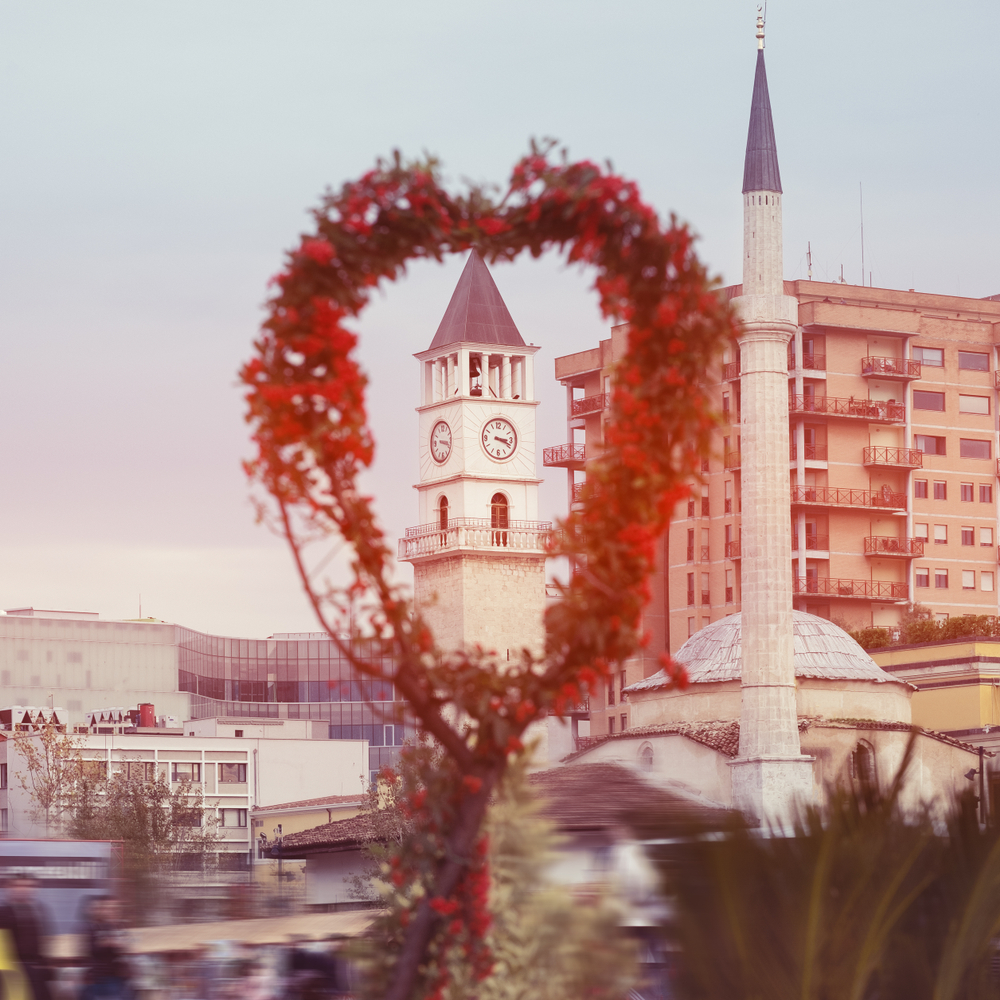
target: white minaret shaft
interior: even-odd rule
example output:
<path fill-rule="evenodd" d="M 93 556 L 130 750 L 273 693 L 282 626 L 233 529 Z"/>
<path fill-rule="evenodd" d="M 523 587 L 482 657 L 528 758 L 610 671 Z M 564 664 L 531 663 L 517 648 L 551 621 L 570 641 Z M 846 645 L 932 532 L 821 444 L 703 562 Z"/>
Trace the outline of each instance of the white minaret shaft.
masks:
<path fill-rule="evenodd" d="M 790 527 L 789 432 L 787 350 L 797 325 L 797 300 L 783 294 L 781 186 L 764 62 L 762 18 L 758 18 L 758 50 L 744 173 L 744 251 L 742 295 L 735 301 L 743 324 L 739 340 L 741 354 L 742 590 L 742 701 L 739 758 L 734 762 L 733 783 L 734 804 L 761 820 L 786 818 L 796 795 L 808 794 L 812 779 L 810 758 L 802 758 L 798 733 L 793 655 L 793 598 Z"/>

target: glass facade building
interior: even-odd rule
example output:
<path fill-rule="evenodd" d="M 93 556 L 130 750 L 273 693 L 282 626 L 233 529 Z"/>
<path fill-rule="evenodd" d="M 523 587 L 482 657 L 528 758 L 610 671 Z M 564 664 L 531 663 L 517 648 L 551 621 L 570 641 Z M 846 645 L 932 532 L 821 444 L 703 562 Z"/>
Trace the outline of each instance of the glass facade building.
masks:
<path fill-rule="evenodd" d="M 177 626 L 178 689 L 191 695 L 191 718 L 217 717 L 302 719 L 326 722 L 330 739 L 368 739 L 370 772 L 396 763 L 401 744 L 414 730 L 404 714 L 404 705 L 391 683 L 363 677 L 325 633 L 278 635 L 262 640 L 213 636 Z M 383 656 L 377 642 L 359 639 L 354 646 L 356 655 L 368 662 L 379 662 L 386 673 L 392 673 L 392 660 Z"/>

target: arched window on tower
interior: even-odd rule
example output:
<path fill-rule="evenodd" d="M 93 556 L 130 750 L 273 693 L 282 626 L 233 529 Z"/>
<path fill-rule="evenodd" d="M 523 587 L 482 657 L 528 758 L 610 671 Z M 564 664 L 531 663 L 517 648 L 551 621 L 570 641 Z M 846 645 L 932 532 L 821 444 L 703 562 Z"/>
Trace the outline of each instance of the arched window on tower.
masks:
<path fill-rule="evenodd" d="M 875 754 L 873 746 L 867 740 L 860 740 L 851 754 L 850 761 L 850 768 L 851 776 L 863 792 L 870 792 L 877 789 L 877 779 L 875 763 Z"/>
<path fill-rule="evenodd" d="M 504 546 L 508 545 L 509 513 L 508 499 L 502 493 L 495 493 L 491 500 L 491 528 L 493 529 L 492 544 L 498 546 Z"/>
<path fill-rule="evenodd" d="M 644 743 L 639 750 L 639 764 L 642 769 L 649 770 L 653 769 L 654 757 L 653 746 L 649 743 Z"/>
<path fill-rule="evenodd" d="M 446 544 L 447 537 L 446 532 L 448 528 L 449 516 L 449 503 L 447 497 L 442 495 L 439 502 L 438 511 L 438 515 L 439 527 L 442 533 L 441 538 L 441 545 Z"/>
<path fill-rule="evenodd" d="M 469 395 L 478 397 L 483 395 L 483 382 L 482 369 L 484 360 L 482 355 L 470 355 L 469 360 L 469 370 L 470 378 Z"/>

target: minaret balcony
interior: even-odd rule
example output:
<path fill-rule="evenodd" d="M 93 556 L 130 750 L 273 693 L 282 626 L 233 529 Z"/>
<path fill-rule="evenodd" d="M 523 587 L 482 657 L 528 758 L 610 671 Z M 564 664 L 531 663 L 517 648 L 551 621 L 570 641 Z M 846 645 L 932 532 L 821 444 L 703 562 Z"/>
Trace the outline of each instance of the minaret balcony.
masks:
<path fill-rule="evenodd" d="M 908 584 L 900 582 L 862 579 L 798 577 L 795 581 L 795 595 L 819 595 L 839 598 L 875 601 L 906 601 L 908 597 Z"/>
<path fill-rule="evenodd" d="M 921 378 L 921 362 L 910 359 L 869 356 L 861 360 L 861 373 L 863 377 L 877 378 L 882 380 L 911 381 Z"/>
<path fill-rule="evenodd" d="M 519 554 L 523 553 L 546 554 L 548 540 L 552 532 L 552 522 L 533 522 L 509 520 L 506 524 L 494 525 L 488 518 L 449 518 L 445 526 L 435 523 L 408 528 L 398 543 L 398 560 L 412 561 L 427 557 L 462 551 Z"/>
<path fill-rule="evenodd" d="M 869 509 L 873 508 L 905 511 L 907 503 L 907 494 L 895 492 L 887 488 L 877 491 L 859 489 L 804 485 L 792 485 L 791 490 L 791 505 L 801 505 L 814 507 L 861 508 Z"/>
<path fill-rule="evenodd" d="M 877 446 L 866 446 L 863 450 L 863 465 L 867 467 L 873 466 L 912 469 L 922 468 L 923 451 L 917 449 Z"/>
<path fill-rule="evenodd" d="M 590 396 L 586 396 L 572 401 L 571 415 L 575 417 L 601 412 L 609 407 L 611 402 L 611 393 L 600 393 Z"/>
<path fill-rule="evenodd" d="M 919 558 L 924 556 L 924 540 L 917 538 L 882 536 L 866 536 L 864 542 L 864 555 L 872 557 Z"/>
<path fill-rule="evenodd" d="M 801 414 L 822 415 L 882 423 L 903 423 L 905 419 L 905 404 L 890 401 L 822 396 L 812 396 L 789 394 L 789 412 L 793 415 Z"/>
<path fill-rule="evenodd" d="M 550 467 L 559 467 L 576 470 L 581 470 L 585 467 L 586 455 L 585 444 L 568 443 L 543 449 L 543 466 Z"/>

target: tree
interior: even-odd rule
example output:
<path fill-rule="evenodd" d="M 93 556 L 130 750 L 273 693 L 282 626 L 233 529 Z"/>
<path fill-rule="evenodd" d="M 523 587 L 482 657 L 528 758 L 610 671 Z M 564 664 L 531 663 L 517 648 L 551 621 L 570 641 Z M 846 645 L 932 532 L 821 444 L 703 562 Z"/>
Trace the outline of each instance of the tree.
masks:
<path fill-rule="evenodd" d="M 486 809 L 527 726 L 546 711 L 559 714 L 581 699 L 643 640 L 638 628 L 658 540 L 677 502 L 687 495 L 716 421 L 700 385 L 736 326 L 727 302 L 713 288 L 693 250 L 693 237 L 674 220 L 665 228 L 632 183 L 589 162 L 551 162 L 547 149 L 535 149 L 514 167 L 507 191 L 498 202 L 480 188 L 455 196 L 442 188 L 434 160 L 405 165 L 398 156 L 326 197 L 314 213 L 315 227 L 287 257 L 252 357 L 242 370 L 256 454 L 247 471 L 266 493 L 257 510 L 287 538 L 303 585 L 322 626 L 360 673 L 394 683 L 421 727 L 444 750 L 444 758 L 410 806 L 426 839 L 411 846 L 427 853 L 400 855 L 402 887 L 420 881 L 426 890 L 398 943 L 387 1000 L 440 993 L 425 958 L 455 946 L 452 913 L 463 912 L 477 932 L 462 943 L 479 975 L 487 976 L 494 960 L 485 939 L 482 826 Z M 346 324 L 363 310 L 375 286 L 396 279 L 411 258 L 437 258 L 473 247 L 488 260 L 513 260 L 526 249 L 536 257 L 552 246 L 566 251 L 568 261 L 592 266 L 603 315 L 629 324 L 629 350 L 616 369 L 605 452 L 590 464 L 581 504 L 552 537 L 551 554 L 569 556 L 575 571 L 546 615 L 546 648 L 540 656 L 523 649 L 516 661 L 500 664 L 494 650 L 441 650 L 405 592 L 392 581 L 391 555 L 370 499 L 359 490 L 358 475 L 373 462 L 374 446 L 365 411 L 365 378 L 353 354 L 357 337 Z M 358 601 L 369 631 L 382 642 L 378 659 L 366 660 L 341 636 Z M 345 541 L 352 551 L 352 583 L 335 587 L 311 569 Z M 663 664 L 679 684 L 684 675 L 664 653 Z"/>
<path fill-rule="evenodd" d="M 16 735 L 10 745 L 24 760 L 24 768 L 17 771 L 18 784 L 30 797 L 32 821 L 44 824 L 46 836 L 61 828 L 75 801 L 75 790 L 84 779 L 85 765 L 81 752 L 82 740 L 62 731 L 57 727 L 46 725 L 31 733 Z"/>

